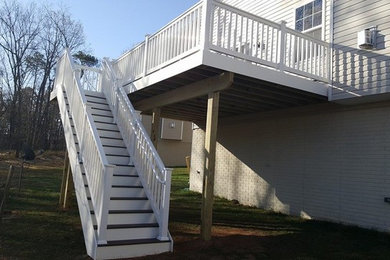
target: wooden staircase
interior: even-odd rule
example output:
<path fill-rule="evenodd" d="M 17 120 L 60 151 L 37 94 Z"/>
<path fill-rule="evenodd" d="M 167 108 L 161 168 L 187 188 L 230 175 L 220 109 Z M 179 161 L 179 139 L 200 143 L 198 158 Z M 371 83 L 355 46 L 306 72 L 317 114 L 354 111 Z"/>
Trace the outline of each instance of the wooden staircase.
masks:
<path fill-rule="evenodd" d="M 153 194 L 143 183 L 148 183 L 138 170 L 130 153 L 128 145 L 124 139 L 111 108 L 103 92 L 82 90 L 85 97 L 85 106 L 88 122 L 92 129 L 96 131 L 95 141 L 102 146 L 102 157 L 107 160 L 106 165 L 113 169 L 112 176 L 108 177 L 110 171 L 104 171 L 103 182 L 99 183 L 99 179 L 95 178 L 93 169 L 86 169 L 85 159 L 95 157 L 87 157 L 90 152 L 87 145 L 80 145 L 80 140 L 87 141 L 84 133 L 78 136 L 73 116 L 78 116 L 78 111 L 73 111 L 67 95 L 66 87 L 60 84 L 56 88 L 61 116 L 63 122 L 78 205 L 88 254 L 95 259 L 110 259 L 134 257 L 162 253 L 172 250 L 172 239 L 168 236 L 161 235 L 162 229 L 161 214 L 155 204 L 156 198 L 153 198 Z M 109 194 L 104 204 L 104 195 L 99 206 L 99 198 L 93 198 L 95 185 L 103 186 L 105 194 Z M 100 206 L 102 214 L 96 213 Z M 73 73 L 73 71 L 66 71 L 63 73 Z M 71 134 L 66 131 L 71 128 Z M 106 185 L 109 179 L 110 184 Z"/>

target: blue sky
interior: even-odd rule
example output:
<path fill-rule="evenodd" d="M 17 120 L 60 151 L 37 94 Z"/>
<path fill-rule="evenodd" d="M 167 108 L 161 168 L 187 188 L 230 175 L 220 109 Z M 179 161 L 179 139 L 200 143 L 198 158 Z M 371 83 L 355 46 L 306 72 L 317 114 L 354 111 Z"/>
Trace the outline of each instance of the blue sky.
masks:
<path fill-rule="evenodd" d="M 87 42 L 94 55 L 100 58 L 104 57 L 117 58 L 125 51 L 144 39 L 145 35 L 154 33 L 170 21 L 199 1 L 200 0 L 93 0 L 64 0 L 61 4 L 68 8 L 74 19 L 78 20 L 83 24 Z M 56 5 L 62 2 L 54 0 L 42 0 L 43 3 L 51 3 Z"/>

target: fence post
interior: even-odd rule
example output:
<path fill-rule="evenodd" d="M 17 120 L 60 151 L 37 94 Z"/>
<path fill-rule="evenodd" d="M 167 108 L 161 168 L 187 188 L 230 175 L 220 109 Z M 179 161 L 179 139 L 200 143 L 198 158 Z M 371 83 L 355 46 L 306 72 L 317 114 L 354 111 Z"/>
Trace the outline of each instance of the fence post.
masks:
<path fill-rule="evenodd" d="M 279 61 L 279 65 L 278 67 L 280 71 L 284 71 L 285 64 L 286 46 L 286 26 L 287 22 L 286 21 L 282 21 L 280 26 L 280 30 L 281 36 L 279 54 L 280 58 Z"/>
<path fill-rule="evenodd" d="M 156 238 L 162 241 L 164 241 L 169 240 L 168 233 L 169 212 L 170 198 L 171 181 L 172 169 L 170 168 L 165 168 L 166 173 L 164 189 L 163 194 L 162 211 L 160 215 L 161 220 L 159 228 L 159 236 Z"/>
<path fill-rule="evenodd" d="M 209 46 L 209 42 L 211 31 L 211 22 L 213 15 L 212 4 L 212 0 L 203 0 L 203 8 L 201 26 L 203 26 L 203 28 L 201 28 L 201 46 L 202 46 L 204 50 L 208 50 Z"/>
<path fill-rule="evenodd" d="M 67 169 L 68 171 L 69 163 L 68 153 L 66 150 L 65 155 L 64 166 L 62 180 L 60 192 L 59 204 L 61 208 L 62 204 L 63 206 L 65 194 L 66 179 Z"/>
<path fill-rule="evenodd" d="M 145 43 L 144 48 L 145 48 L 144 52 L 143 69 L 143 75 L 144 77 L 147 73 L 147 67 L 148 51 L 149 39 L 150 35 L 148 33 L 145 37 Z"/>
<path fill-rule="evenodd" d="M 101 212 L 96 212 L 96 216 L 98 217 L 97 222 L 98 220 L 98 244 L 107 244 L 107 230 L 108 218 L 109 210 L 110 194 L 112 183 L 112 178 L 114 173 L 115 167 L 114 165 L 107 165 L 105 168 L 104 177 L 105 175 L 103 191 L 101 197 L 102 195 L 102 200 L 99 211 Z M 99 215 L 97 214 L 100 213 Z"/>
<path fill-rule="evenodd" d="M 8 193 L 11 179 L 13 174 L 13 167 L 11 164 L 9 170 L 7 177 L 4 190 L 4 194 L 0 205 L 0 218 L 1 218 L 5 207 L 6 201 L 8 197 Z"/>

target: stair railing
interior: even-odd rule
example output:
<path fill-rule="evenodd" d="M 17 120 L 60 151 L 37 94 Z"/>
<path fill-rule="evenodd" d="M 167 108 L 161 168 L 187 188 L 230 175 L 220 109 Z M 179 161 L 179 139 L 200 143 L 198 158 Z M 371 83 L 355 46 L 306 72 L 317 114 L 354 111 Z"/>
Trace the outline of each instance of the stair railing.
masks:
<path fill-rule="evenodd" d="M 146 195 L 149 199 L 159 225 L 159 240 L 168 240 L 168 229 L 169 205 L 171 182 L 171 175 L 172 169 L 165 168 L 163 163 L 151 141 L 142 123 L 139 118 L 139 114 L 134 108 L 122 87 L 120 87 L 118 80 L 110 62 L 106 58 L 103 62 L 102 89 L 113 111 L 114 117 L 123 137 L 125 143 L 145 190 Z"/>
<path fill-rule="evenodd" d="M 57 70 L 62 70 L 62 83 L 67 96 L 69 106 L 80 149 L 79 156 L 79 161 L 84 167 L 90 193 L 91 199 L 97 222 L 97 239 L 99 244 L 107 244 L 107 231 L 108 215 L 111 185 L 115 166 L 109 164 L 104 152 L 97 130 L 94 124 L 90 109 L 87 104 L 85 95 L 80 80 L 80 72 L 77 67 L 73 62 L 72 57 L 67 49 L 57 65 Z"/>

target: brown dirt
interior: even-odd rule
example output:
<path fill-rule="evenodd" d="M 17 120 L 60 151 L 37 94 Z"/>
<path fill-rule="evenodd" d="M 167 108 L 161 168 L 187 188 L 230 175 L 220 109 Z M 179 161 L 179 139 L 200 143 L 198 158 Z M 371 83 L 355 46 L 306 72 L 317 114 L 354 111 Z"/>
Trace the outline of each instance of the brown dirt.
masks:
<path fill-rule="evenodd" d="M 36 156 L 35 160 L 26 164 L 27 167 L 32 168 L 36 168 L 45 169 L 62 167 L 64 163 L 64 159 L 65 153 L 64 151 L 46 151 L 41 154 Z M 4 151 L 0 152 L 0 167 L 7 167 L 10 165 L 20 166 L 22 159 L 15 158 L 15 153 L 11 151 Z"/>
<path fill-rule="evenodd" d="M 199 233 L 199 226 L 187 224 L 174 223 L 170 228 L 174 242 L 174 252 L 153 256 L 142 257 L 137 259 L 206 259 L 211 259 L 215 260 L 224 259 L 257 259 L 262 257 L 266 257 L 265 250 L 261 243 L 266 236 L 270 236 L 270 233 L 254 229 L 238 228 L 219 226 L 214 226 L 212 230 L 212 239 L 209 241 L 201 241 Z"/>

